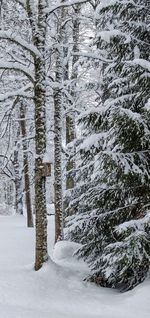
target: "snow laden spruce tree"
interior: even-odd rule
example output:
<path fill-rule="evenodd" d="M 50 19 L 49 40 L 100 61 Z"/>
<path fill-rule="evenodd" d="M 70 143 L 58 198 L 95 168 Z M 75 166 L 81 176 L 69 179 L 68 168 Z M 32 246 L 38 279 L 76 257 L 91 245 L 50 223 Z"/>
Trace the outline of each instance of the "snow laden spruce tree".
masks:
<path fill-rule="evenodd" d="M 116 0 L 102 0 L 96 9 L 95 18 L 97 29 L 97 35 L 96 42 L 97 46 L 108 60 L 102 66 L 102 78 L 100 92 L 101 96 L 96 109 L 91 109 L 80 117 L 84 133 L 78 149 L 80 157 L 76 173 L 77 179 L 80 181 L 72 193 L 74 197 L 70 204 L 76 210 L 76 214 L 68 218 L 68 224 L 67 237 L 83 243 L 82 248 L 78 251 L 78 255 L 87 261 L 93 271 L 88 279 L 102 286 L 118 288 L 122 290 L 129 290 L 144 280 L 149 270 L 150 264 L 150 163 L 150 119 L 149 90 L 150 86 L 149 35 L 148 23 L 149 1 L 145 0 L 126 1 Z"/>

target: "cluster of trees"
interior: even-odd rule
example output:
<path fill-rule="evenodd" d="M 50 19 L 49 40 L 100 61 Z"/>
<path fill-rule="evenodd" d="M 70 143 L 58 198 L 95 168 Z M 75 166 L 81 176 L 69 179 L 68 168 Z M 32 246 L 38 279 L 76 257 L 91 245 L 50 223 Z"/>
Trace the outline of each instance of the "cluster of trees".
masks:
<path fill-rule="evenodd" d="M 39 0 L 33 1 L 29 0 L 3 1 L 1 2 L 0 47 L 0 74 L 1 78 L 0 91 L 0 135 L 3 146 L 0 154 L 1 174 L 14 182 L 16 197 L 16 212 L 23 214 L 23 191 L 25 196 L 28 226 L 33 226 L 32 206 L 35 212 L 36 244 L 35 270 L 39 270 L 48 258 L 47 243 L 47 202 L 53 177 L 48 183 L 51 162 L 51 171 L 54 175 L 55 235 L 55 241 L 66 238 L 83 244 L 76 254 L 87 261 L 91 269 L 91 275 L 87 279 L 100 285 L 125 290 L 132 288 L 144 280 L 148 273 L 150 265 L 150 211 L 150 95 L 149 24 L 150 9 L 148 0 L 88 0 L 74 0 L 56 1 Z"/>

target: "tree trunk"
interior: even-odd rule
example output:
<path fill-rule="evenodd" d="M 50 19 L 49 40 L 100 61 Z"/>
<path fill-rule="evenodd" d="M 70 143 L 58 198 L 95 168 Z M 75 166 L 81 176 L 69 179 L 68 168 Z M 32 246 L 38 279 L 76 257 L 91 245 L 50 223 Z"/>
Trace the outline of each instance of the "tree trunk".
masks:
<path fill-rule="evenodd" d="M 54 135 L 55 133 L 54 142 L 54 191 L 55 213 L 55 242 L 63 238 L 63 213 L 62 190 L 62 93 L 61 89 L 62 81 L 62 65 L 63 51 L 61 46 L 62 38 L 62 11 L 61 9 L 60 19 L 58 23 L 58 28 L 57 32 L 58 36 L 58 46 L 56 54 L 56 82 L 59 83 L 59 87 L 55 89 L 54 94 Z"/>
<path fill-rule="evenodd" d="M 25 104 L 24 106 L 22 101 L 21 100 L 20 109 L 20 126 L 22 137 L 23 155 L 24 176 L 25 192 L 25 198 L 27 213 L 27 226 L 29 227 L 33 227 L 33 220 L 31 202 L 30 183 L 29 173 L 28 156 L 28 150 L 26 129 L 25 116 Z"/>
<path fill-rule="evenodd" d="M 33 43 L 36 47 L 40 53 L 40 56 L 34 56 L 35 78 L 34 92 L 35 110 L 35 146 L 36 150 L 35 163 L 35 205 L 36 227 L 36 240 L 35 263 L 35 270 L 39 270 L 42 266 L 44 262 L 48 261 L 47 242 L 47 220 L 46 197 L 46 176 L 41 174 L 43 163 L 44 156 L 46 151 L 46 120 L 45 116 L 46 106 L 46 73 L 45 64 L 46 59 L 45 55 L 46 47 L 46 14 L 44 11 L 48 5 L 46 0 L 38 0 L 38 13 L 37 26 L 32 6 L 32 1 L 27 0 L 27 7 L 28 15 L 32 29 Z"/>
<path fill-rule="evenodd" d="M 48 6 L 45 0 L 39 1 L 38 32 L 35 39 L 35 43 L 37 47 L 41 54 L 41 58 L 35 58 L 35 140 L 36 150 L 35 171 L 36 171 L 35 178 L 35 201 L 36 223 L 36 251 L 35 270 L 39 270 L 42 266 L 44 262 L 48 260 L 47 243 L 47 220 L 46 197 L 46 176 L 41 175 L 41 170 L 46 149 L 46 119 L 45 115 L 46 109 L 46 88 L 45 83 L 46 79 L 45 60 L 45 51 L 46 29 L 46 16 L 43 10 Z"/>
<path fill-rule="evenodd" d="M 18 141 L 20 134 L 20 127 L 18 127 L 16 139 L 14 151 L 14 156 L 13 160 L 14 172 L 15 178 L 14 176 L 15 192 L 15 207 L 16 213 L 23 215 L 23 196 L 22 181 L 22 177 L 20 173 L 20 169 L 19 158 L 19 150 Z"/>
<path fill-rule="evenodd" d="M 66 175 L 66 189 L 73 189 L 75 184 L 74 175 L 75 163 L 75 157 L 74 159 L 75 154 L 75 150 L 73 148 L 73 152 L 71 156 L 72 157 L 74 158 L 70 158 L 67 160 L 66 169 L 67 174 Z M 68 144 L 73 141 L 74 141 L 75 137 L 75 119 L 74 114 L 70 114 L 66 116 L 66 144 Z"/>
<path fill-rule="evenodd" d="M 70 111 L 70 112 L 66 117 L 66 144 L 68 144 L 74 140 L 75 140 L 76 136 L 75 127 L 75 114 L 74 110 Z M 66 167 L 67 174 L 66 181 L 66 189 L 70 189 L 74 188 L 75 182 L 75 178 L 74 174 L 75 170 L 75 149 L 73 149 L 73 153 L 71 157 L 73 157 L 68 159 Z M 74 10 L 73 23 L 72 38 L 73 36 L 73 52 L 78 52 L 79 50 L 78 46 L 79 40 L 79 20 L 78 16 L 80 12 L 80 5 L 76 5 L 73 10 Z M 76 102 L 75 100 L 76 98 L 76 93 L 75 91 L 77 78 L 78 76 L 78 69 L 76 65 L 76 64 L 78 60 L 78 56 L 73 55 L 72 64 L 72 70 L 71 79 L 72 81 L 71 92 L 70 92 L 72 96 L 74 101 L 74 106 Z"/>

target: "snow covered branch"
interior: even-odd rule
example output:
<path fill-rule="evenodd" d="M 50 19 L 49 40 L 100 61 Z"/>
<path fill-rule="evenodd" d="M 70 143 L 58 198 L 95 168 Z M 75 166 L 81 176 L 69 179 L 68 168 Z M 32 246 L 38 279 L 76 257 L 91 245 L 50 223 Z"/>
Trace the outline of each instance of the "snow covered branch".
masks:
<path fill-rule="evenodd" d="M 24 49 L 28 51 L 32 56 L 40 56 L 40 53 L 36 47 L 32 44 L 30 44 L 24 40 L 20 37 L 19 36 L 15 36 L 9 31 L 0 31 L 0 39 L 3 39 L 8 40 L 20 46 Z"/>
<path fill-rule="evenodd" d="M 32 98 L 32 97 L 31 93 L 28 93 L 29 90 L 33 88 L 31 84 L 29 84 L 24 87 L 15 91 L 9 92 L 5 94 L 0 94 L 0 102 L 4 101 L 10 98 L 18 96 L 19 97 Z"/>
<path fill-rule="evenodd" d="M 30 72 L 30 70 L 20 64 L 16 62 L 15 63 L 9 62 L 0 62 L 0 69 L 6 70 L 10 70 L 17 71 L 22 73 L 32 82 L 34 82 L 34 78 L 32 72 Z"/>
<path fill-rule="evenodd" d="M 63 7 L 68 7 L 78 4 L 83 4 L 89 2 L 90 4 L 90 1 L 88 0 L 74 0 L 70 1 L 65 1 L 61 3 L 60 3 L 57 5 L 51 8 L 49 8 L 45 9 L 45 13 L 50 14 L 54 12 L 56 10 Z"/>
<path fill-rule="evenodd" d="M 128 64 L 133 65 L 137 65 L 141 67 L 149 72 L 150 72 L 150 62 L 144 59 L 142 59 L 138 58 L 140 59 L 135 59 L 132 61 L 127 61 Z"/>
<path fill-rule="evenodd" d="M 70 53 L 74 56 L 84 57 L 88 58 L 95 59 L 108 63 L 111 63 L 115 61 L 115 59 L 113 60 L 106 59 L 102 56 L 91 53 L 86 53 L 78 52 L 80 53 L 76 52 L 72 52 Z"/>
<path fill-rule="evenodd" d="M 16 0 L 17 4 L 18 2 L 24 9 L 26 6 L 26 1 L 24 0 Z"/>

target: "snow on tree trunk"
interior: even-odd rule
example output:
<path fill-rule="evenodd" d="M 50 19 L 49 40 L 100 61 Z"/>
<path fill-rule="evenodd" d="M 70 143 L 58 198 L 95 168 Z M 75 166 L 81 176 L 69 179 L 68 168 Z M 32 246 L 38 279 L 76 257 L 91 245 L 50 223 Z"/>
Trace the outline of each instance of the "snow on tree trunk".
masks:
<path fill-rule="evenodd" d="M 22 101 L 20 107 L 20 126 L 22 137 L 23 156 L 24 175 L 25 194 L 25 198 L 27 213 L 27 226 L 29 227 L 33 227 L 33 220 L 31 202 L 30 183 L 29 173 L 28 154 L 27 135 L 26 131 L 25 112 L 25 106 Z"/>
<path fill-rule="evenodd" d="M 41 54 L 41 58 L 35 58 L 35 144 L 36 148 L 35 171 L 35 202 L 36 224 L 36 251 L 35 270 L 39 270 L 42 266 L 44 262 L 48 259 L 47 246 L 47 221 L 46 198 L 46 176 L 41 176 L 40 172 L 42 167 L 43 159 L 46 149 L 46 120 L 45 116 L 46 104 L 46 87 L 45 82 L 46 78 L 45 63 L 45 49 L 46 27 L 46 16 L 44 12 L 44 8 L 46 8 L 47 2 L 41 0 L 39 2 L 38 31 L 35 40 L 36 45 Z"/>
<path fill-rule="evenodd" d="M 73 25 L 72 35 L 73 39 L 73 52 L 79 52 L 79 21 L 80 5 L 77 4 L 74 8 Z M 70 114 L 66 116 L 66 144 L 68 144 L 74 140 L 75 140 L 76 136 L 75 127 L 75 115 L 74 111 L 70 112 Z M 72 160 L 70 157 L 69 159 L 66 166 L 66 171 L 71 173 L 67 173 L 66 184 L 66 189 L 70 189 L 74 188 L 75 183 L 75 179 L 74 175 L 73 170 L 75 170 L 75 149 L 73 149 Z M 72 70 L 71 79 L 72 81 L 71 94 L 73 98 L 74 102 L 74 106 L 76 102 L 76 92 L 75 94 L 76 83 L 78 75 L 78 69 L 77 67 L 78 57 L 77 55 L 73 55 L 72 62 Z"/>
<path fill-rule="evenodd" d="M 14 174 L 15 194 L 15 207 L 16 213 L 23 215 L 23 199 L 22 182 L 22 176 L 20 175 L 20 171 L 19 154 L 19 149 L 18 140 L 20 133 L 20 127 L 18 127 L 16 139 L 14 151 L 13 165 L 14 167 Z"/>
<path fill-rule="evenodd" d="M 79 57 L 77 56 L 79 55 L 73 55 L 72 60 L 71 70 L 70 71 L 68 66 L 66 73 L 65 71 L 65 79 L 69 81 L 69 72 L 71 72 L 71 82 L 69 94 L 70 94 L 71 98 L 68 104 L 70 104 L 68 106 L 66 118 L 66 146 L 69 147 L 69 144 L 74 141 L 76 137 L 75 116 L 77 98 L 76 94 L 76 90 L 78 74 L 78 65 L 77 67 Z M 75 170 L 76 166 L 75 161 L 75 153 L 76 155 L 75 145 L 73 144 L 71 148 L 71 152 L 69 152 L 69 153 L 66 164 L 66 190 L 70 190 L 74 188 L 75 184 Z M 73 7 L 72 28 L 72 36 L 73 44 L 72 51 L 78 53 L 79 51 L 79 27 L 80 23 L 79 21 L 80 5 L 77 5 Z M 71 197 L 71 191 L 67 192 L 67 194 L 64 201 L 64 206 L 65 214 L 66 216 L 74 214 L 74 210 L 70 208 L 69 204 Z"/>
<path fill-rule="evenodd" d="M 55 133 L 54 140 L 54 191 L 55 213 L 55 242 L 63 238 L 63 214 L 62 191 L 62 93 L 61 89 L 62 81 L 62 65 L 63 51 L 61 46 L 62 36 L 62 10 L 60 13 L 60 20 L 58 26 L 57 35 L 58 33 L 58 45 L 56 53 L 56 81 L 58 85 L 54 91 L 54 135 Z"/>
<path fill-rule="evenodd" d="M 35 205 L 36 227 L 36 245 L 35 266 L 35 270 L 39 270 L 42 266 L 44 262 L 48 260 L 47 243 L 47 220 L 46 197 L 46 176 L 42 175 L 43 160 L 46 149 L 46 119 L 45 115 L 46 107 L 46 72 L 45 65 L 46 61 L 45 57 L 46 37 L 46 21 L 47 17 L 44 11 L 47 6 L 47 1 L 43 0 L 38 0 L 38 11 L 37 26 L 32 6 L 33 5 L 32 1 L 28 0 L 27 3 L 27 10 L 30 21 L 31 27 L 32 27 L 33 41 L 34 44 L 40 53 L 40 56 L 34 56 L 35 80 L 34 90 L 35 98 L 34 96 L 35 106 L 35 146 L 36 150 L 35 167 Z"/>

